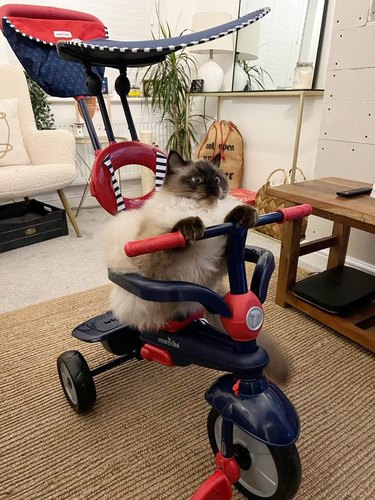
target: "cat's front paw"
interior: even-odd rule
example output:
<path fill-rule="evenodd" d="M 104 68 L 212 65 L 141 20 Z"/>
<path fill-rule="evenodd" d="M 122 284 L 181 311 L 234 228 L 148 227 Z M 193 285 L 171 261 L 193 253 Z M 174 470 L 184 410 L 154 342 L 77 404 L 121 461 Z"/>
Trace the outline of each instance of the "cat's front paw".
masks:
<path fill-rule="evenodd" d="M 187 217 L 177 222 L 172 231 L 180 231 L 184 237 L 187 241 L 196 240 L 202 238 L 204 234 L 205 227 L 202 221 L 199 217 Z"/>
<path fill-rule="evenodd" d="M 238 226 L 244 227 L 249 229 L 255 226 L 259 218 L 256 209 L 248 205 L 238 205 L 233 209 L 229 212 L 225 218 L 224 222 L 231 222 Z"/>

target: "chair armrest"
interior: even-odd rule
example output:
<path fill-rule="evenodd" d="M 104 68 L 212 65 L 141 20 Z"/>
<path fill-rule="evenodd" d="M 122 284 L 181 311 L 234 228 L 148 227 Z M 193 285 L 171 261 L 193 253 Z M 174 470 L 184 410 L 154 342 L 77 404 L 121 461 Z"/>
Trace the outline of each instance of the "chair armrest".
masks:
<path fill-rule="evenodd" d="M 75 163 L 75 139 L 72 133 L 67 130 L 37 130 L 31 131 L 24 136 L 24 143 L 32 164 L 67 163 Z"/>

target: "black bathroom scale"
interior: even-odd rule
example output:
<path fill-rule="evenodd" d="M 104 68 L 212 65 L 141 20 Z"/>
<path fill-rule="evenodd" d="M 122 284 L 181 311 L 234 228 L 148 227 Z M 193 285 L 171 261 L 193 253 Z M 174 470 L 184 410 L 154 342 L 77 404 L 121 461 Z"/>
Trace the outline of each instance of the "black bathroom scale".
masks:
<path fill-rule="evenodd" d="M 352 310 L 369 302 L 375 298 L 375 276 L 359 270 L 346 266 L 339 266 L 309 277 L 300 281 L 295 284 L 293 291 L 296 296 L 328 312 L 338 314 L 343 314 L 351 312 Z"/>

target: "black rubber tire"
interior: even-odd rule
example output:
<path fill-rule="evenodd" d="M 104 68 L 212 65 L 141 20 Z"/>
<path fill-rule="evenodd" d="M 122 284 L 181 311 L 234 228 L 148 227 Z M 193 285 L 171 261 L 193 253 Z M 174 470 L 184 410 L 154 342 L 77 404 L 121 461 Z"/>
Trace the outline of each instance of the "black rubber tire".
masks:
<path fill-rule="evenodd" d="M 76 413 L 81 413 L 86 412 L 92 409 L 96 401 L 96 390 L 94 380 L 88 365 L 82 354 L 78 351 L 72 350 L 62 353 L 57 360 L 57 368 L 60 381 L 62 387 L 65 395 L 70 405 Z"/>
<path fill-rule="evenodd" d="M 251 485 L 248 485 L 244 479 L 247 472 L 240 467 L 241 475 L 240 480 L 234 484 L 236 488 L 245 498 L 255 500 L 267 499 L 270 500 L 286 500 L 291 499 L 297 494 L 301 480 L 301 464 L 298 452 L 295 445 L 284 447 L 276 447 L 268 445 L 262 445 L 268 449 L 269 456 L 273 462 L 273 467 L 277 475 L 277 485 L 275 490 L 268 494 L 264 491 L 260 494 L 256 493 L 257 489 L 255 486 L 251 491 Z M 215 455 L 219 450 L 217 440 L 215 434 L 215 427 L 219 424 L 218 419 L 221 418 L 219 413 L 216 409 L 212 408 L 209 413 L 207 421 L 207 429 L 211 447 Z M 249 448 L 245 448 L 251 453 L 251 441 L 254 439 L 244 433 L 243 436 L 249 437 Z M 236 437 L 233 442 L 236 444 Z M 239 429 L 235 427 L 238 431 L 242 433 Z"/>

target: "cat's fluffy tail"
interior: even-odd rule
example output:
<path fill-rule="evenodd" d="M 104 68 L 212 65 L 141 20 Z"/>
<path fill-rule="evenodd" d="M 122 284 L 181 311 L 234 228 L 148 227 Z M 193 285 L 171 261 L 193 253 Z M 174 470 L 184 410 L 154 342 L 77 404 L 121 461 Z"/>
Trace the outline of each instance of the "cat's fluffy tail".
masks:
<path fill-rule="evenodd" d="M 276 383 L 284 384 L 290 379 L 291 375 L 291 369 L 289 364 L 276 340 L 272 338 L 270 334 L 266 331 L 262 330 L 257 340 L 257 344 L 265 349 L 269 355 L 270 361 L 265 371 L 266 375 L 273 381 Z"/>
<path fill-rule="evenodd" d="M 271 335 L 266 331 L 262 330 L 257 340 L 257 345 L 265 349 L 269 355 L 270 361 L 265 370 L 266 375 L 273 381 L 278 384 L 284 384 L 291 378 L 291 370 L 290 365 L 283 353 L 277 341 L 271 337 Z M 214 327 L 226 333 L 224 329 L 219 316 L 208 312 L 206 312 L 205 317 Z"/>

